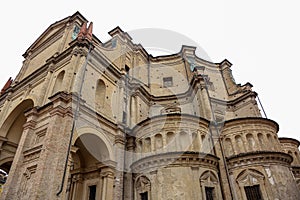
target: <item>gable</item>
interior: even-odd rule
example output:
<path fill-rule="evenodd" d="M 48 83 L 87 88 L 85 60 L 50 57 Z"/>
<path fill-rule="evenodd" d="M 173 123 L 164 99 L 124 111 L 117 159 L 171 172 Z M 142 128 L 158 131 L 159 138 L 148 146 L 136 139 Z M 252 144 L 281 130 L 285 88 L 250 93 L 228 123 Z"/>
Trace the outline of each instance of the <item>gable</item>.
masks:
<path fill-rule="evenodd" d="M 34 72 L 40 68 L 45 64 L 48 59 L 57 54 L 60 53 L 68 47 L 72 39 L 71 36 L 75 25 L 79 26 L 86 20 L 78 11 L 73 15 L 68 17 L 54 23 L 47 28 L 38 38 L 26 51 L 22 56 L 26 59 L 22 68 L 16 79 L 18 81 L 20 81 Z"/>

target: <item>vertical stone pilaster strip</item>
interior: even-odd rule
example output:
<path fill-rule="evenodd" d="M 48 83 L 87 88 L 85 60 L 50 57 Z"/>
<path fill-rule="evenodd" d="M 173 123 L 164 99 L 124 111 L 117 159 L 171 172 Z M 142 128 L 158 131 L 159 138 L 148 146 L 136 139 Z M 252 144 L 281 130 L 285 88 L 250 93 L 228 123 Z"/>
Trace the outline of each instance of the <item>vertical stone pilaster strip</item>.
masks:
<path fill-rule="evenodd" d="M 125 144 L 126 140 L 124 136 L 120 135 L 124 133 L 120 133 L 120 134 L 115 136 L 115 150 L 116 168 L 115 174 L 114 193 L 114 200 L 122 200 L 124 195 L 123 192 L 124 176 L 123 178 L 124 172 L 124 164 L 125 148 Z"/>

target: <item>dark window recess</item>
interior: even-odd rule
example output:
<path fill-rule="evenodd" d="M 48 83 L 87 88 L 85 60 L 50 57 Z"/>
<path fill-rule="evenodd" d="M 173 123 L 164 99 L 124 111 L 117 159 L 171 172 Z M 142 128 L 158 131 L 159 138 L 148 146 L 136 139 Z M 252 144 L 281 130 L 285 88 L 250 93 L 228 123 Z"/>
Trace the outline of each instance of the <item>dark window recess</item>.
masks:
<path fill-rule="evenodd" d="M 126 73 L 128 73 L 130 69 L 127 65 L 125 65 L 125 69 Z"/>
<path fill-rule="evenodd" d="M 89 200 L 96 200 L 96 185 L 92 185 L 90 186 L 89 187 Z"/>
<path fill-rule="evenodd" d="M 164 78 L 163 79 L 163 87 L 172 87 L 173 85 L 173 81 L 172 77 L 166 77 Z"/>
<path fill-rule="evenodd" d="M 123 113 L 122 121 L 123 123 L 127 123 L 127 114 L 124 110 Z"/>
<path fill-rule="evenodd" d="M 213 200 L 213 198 L 214 188 L 212 187 L 205 187 L 205 190 L 206 200 Z"/>
<path fill-rule="evenodd" d="M 145 193 L 140 193 L 141 199 L 142 200 L 148 200 L 148 192 L 143 192 Z"/>
<path fill-rule="evenodd" d="M 248 200 L 262 200 L 262 196 L 261 194 L 259 185 L 255 185 L 253 186 L 246 186 L 244 187 L 247 199 Z"/>

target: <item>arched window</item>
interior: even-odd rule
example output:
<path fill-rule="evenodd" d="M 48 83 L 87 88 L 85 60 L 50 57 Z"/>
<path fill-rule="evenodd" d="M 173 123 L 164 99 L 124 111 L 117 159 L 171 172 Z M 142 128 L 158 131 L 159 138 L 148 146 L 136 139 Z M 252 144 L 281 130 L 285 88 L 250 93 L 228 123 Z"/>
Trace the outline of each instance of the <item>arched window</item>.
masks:
<path fill-rule="evenodd" d="M 228 156 L 230 156 L 234 154 L 232 143 L 230 138 L 226 138 L 225 141 L 225 147 L 227 155 Z"/>
<path fill-rule="evenodd" d="M 246 137 L 248 145 L 248 150 L 250 151 L 254 151 L 255 149 L 255 142 L 254 138 L 252 134 L 247 134 Z"/>
<path fill-rule="evenodd" d="M 141 139 L 139 142 L 138 140 L 138 144 L 137 149 L 138 147 L 137 151 L 138 149 L 138 153 L 142 153 L 142 148 L 143 144 Z"/>
<path fill-rule="evenodd" d="M 211 150 L 211 146 L 209 137 L 210 137 L 208 134 L 204 135 L 203 133 L 201 136 L 201 151 L 205 153 L 209 153 Z"/>
<path fill-rule="evenodd" d="M 257 135 L 260 146 L 260 150 L 264 150 L 265 147 L 264 144 L 263 134 L 259 133 Z"/>
<path fill-rule="evenodd" d="M 105 100 L 106 90 L 106 86 L 104 82 L 102 82 L 104 81 L 100 79 L 97 81 L 96 90 L 95 98 L 96 108 L 98 108 L 103 107 Z"/>
<path fill-rule="evenodd" d="M 174 132 L 167 132 L 166 137 L 167 135 L 167 145 L 168 151 L 175 151 L 176 149 L 176 145 L 175 136 Z"/>
<path fill-rule="evenodd" d="M 237 152 L 238 154 L 244 152 L 245 152 L 245 151 L 242 139 L 240 135 L 236 135 L 238 136 L 235 136 L 235 139 L 237 147 L 236 150 L 237 148 Z"/>
<path fill-rule="evenodd" d="M 63 88 L 62 89 L 63 80 L 65 75 L 65 71 L 64 70 L 60 72 L 57 76 L 57 79 L 56 77 L 55 83 L 52 94 L 54 94 L 62 90 Z"/>
<path fill-rule="evenodd" d="M 150 152 L 151 150 L 151 140 L 148 136 L 147 139 L 146 137 L 143 143 L 144 147 L 144 152 Z"/>
<path fill-rule="evenodd" d="M 178 140 L 179 138 L 180 148 L 181 146 L 180 151 L 187 151 L 190 145 L 191 145 L 190 141 L 189 136 L 186 132 L 183 131 L 179 133 L 179 137 Z"/>
<path fill-rule="evenodd" d="M 193 150 L 199 152 L 200 150 L 200 141 L 199 137 L 198 132 L 193 132 L 192 134 L 192 138 Z"/>
<path fill-rule="evenodd" d="M 270 134 L 267 134 L 267 146 L 272 150 L 274 150 L 274 146 L 272 138 Z"/>
<path fill-rule="evenodd" d="M 155 137 L 155 149 L 156 151 L 162 148 L 163 146 L 163 142 L 162 135 L 160 134 L 156 134 Z"/>

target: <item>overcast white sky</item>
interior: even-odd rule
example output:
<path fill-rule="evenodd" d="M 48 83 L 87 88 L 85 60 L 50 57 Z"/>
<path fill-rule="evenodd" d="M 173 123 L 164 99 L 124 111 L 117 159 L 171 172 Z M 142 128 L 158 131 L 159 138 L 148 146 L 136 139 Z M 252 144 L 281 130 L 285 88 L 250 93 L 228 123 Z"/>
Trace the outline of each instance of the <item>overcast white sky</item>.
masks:
<path fill-rule="evenodd" d="M 258 93 L 268 117 L 276 121 L 280 125 L 279 137 L 292 137 L 300 140 L 300 127 L 298 123 L 300 108 L 297 99 L 299 90 L 298 75 L 300 65 L 298 61 L 300 42 L 300 19 L 299 2 L 295 0 L 278 1 L 264 0 L 240 1 L 236 0 L 174 1 L 153 0 L 149 1 L 132 0 L 128 1 L 100 1 L 76 0 L 68 1 L 64 0 L 36 1 L 29 0 L 23 1 L 10 0 L 1 3 L 0 17 L 2 21 L 0 33 L 1 45 L 0 51 L 1 59 L 0 88 L 10 76 L 15 77 L 22 66 L 23 59 L 22 55 L 26 50 L 46 28 L 56 21 L 60 20 L 78 11 L 90 21 L 94 21 L 94 33 L 102 42 L 109 39 L 108 32 L 117 26 L 128 32 L 136 29 L 149 28 L 165 29 L 179 33 L 191 39 L 204 49 L 213 62 L 220 62 L 226 58 L 233 64 L 232 68 L 234 77 L 237 83 L 243 84 L 249 82 L 253 84 L 253 89 Z M 179 51 L 182 46 L 177 46 Z"/>

